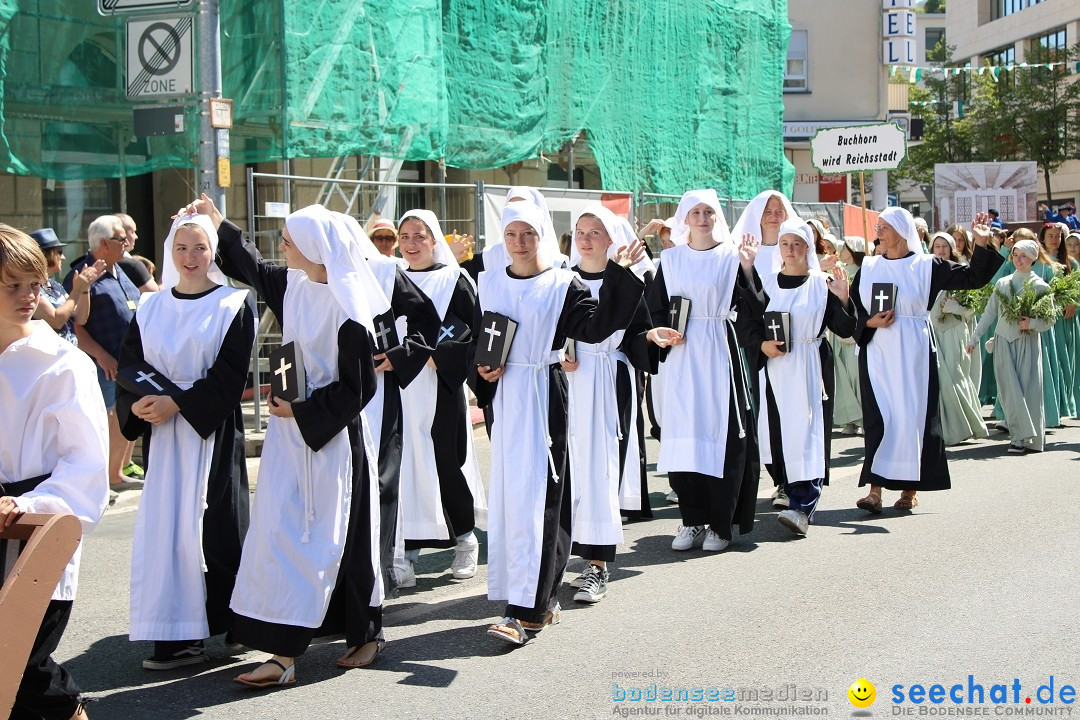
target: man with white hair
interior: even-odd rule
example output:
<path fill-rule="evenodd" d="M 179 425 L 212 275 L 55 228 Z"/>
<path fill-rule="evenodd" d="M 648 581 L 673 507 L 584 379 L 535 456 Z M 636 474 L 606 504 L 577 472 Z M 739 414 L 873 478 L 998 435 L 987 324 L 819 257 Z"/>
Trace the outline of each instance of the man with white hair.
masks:
<path fill-rule="evenodd" d="M 118 270 L 117 263 L 123 257 L 127 238 L 122 221 L 112 214 L 96 218 L 87 230 L 89 251 L 85 257 L 75 262 L 64 281 L 65 289 L 71 292 L 73 276 L 84 267 L 102 259 L 106 264 L 106 270 L 89 291 L 91 298 L 91 310 L 85 322 L 74 327 L 80 348 L 96 362 L 99 382 L 108 415 L 109 429 L 109 481 L 112 492 L 141 486 L 141 483 L 128 480 L 122 473 L 123 460 L 130 452 L 130 443 L 121 434 L 115 410 L 117 361 L 124 336 L 132 318 L 140 295 L 139 290 L 124 273 Z"/>

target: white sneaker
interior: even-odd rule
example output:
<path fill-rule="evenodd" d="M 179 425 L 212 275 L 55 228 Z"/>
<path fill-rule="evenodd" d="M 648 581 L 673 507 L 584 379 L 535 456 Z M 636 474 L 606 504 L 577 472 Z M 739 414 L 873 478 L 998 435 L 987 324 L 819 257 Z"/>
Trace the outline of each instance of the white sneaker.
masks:
<path fill-rule="evenodd" d="M 774 508 L 788 508 L 790 503 L 788 497 L 781 486 L 777 486 L 772 496 L 772 504 Z"/>
<path fill-rule="evenodd" d="M 858 428 L 855 423 L 849 423 L 844 425 L 841 431 L 841 434 L 847 436 L 853 436 L 858 434 Z"/>
<path fill-rule="evenodd" d="M 477 571 L 478 555 L 478 542 L 471 532 L 468 537 L 458 542 L 455 548 L 455 556 L 451 567 L 454 579 L 468 579 L 474 577 Z"/>
<path fill-rule="evenodd" d="M 805 536 L 808 529 L 808 516 L 801 511 L 789 509 L 779 513 L 778 518 L 779 522 L 796 534 Z"/>
<path fill-rule="evenodd" d="M 687 526 L 679 525 L 676 535 L 672 542 L 672 550 L 679 551 L 689 550 L 694 547 L 699 547 L 704 543 L 705 539 L 706 530 L 704 526 Z"/>
<path fill-rule="evenodd" d="M 702 550 L 709 552 L 720 552 L 727 548 L 730 542 L 721 538 L 714 532 L 710 529 L 706 530 Z"/>
<path fill-rule="evenodd" d="M 412 562 L 405 558 L 403 566 L 395 565 L 393 571 L 395 575 L 396 584 L 398 588 L 412 588 L 416 586 L 416 580 L 414 566 Z"/>
<path fill-rule="evenodd" d="M 678 497 L 676 491 L 670 491 L 666 496 L 666 502 L 669 504 L 678 504 Z"/>

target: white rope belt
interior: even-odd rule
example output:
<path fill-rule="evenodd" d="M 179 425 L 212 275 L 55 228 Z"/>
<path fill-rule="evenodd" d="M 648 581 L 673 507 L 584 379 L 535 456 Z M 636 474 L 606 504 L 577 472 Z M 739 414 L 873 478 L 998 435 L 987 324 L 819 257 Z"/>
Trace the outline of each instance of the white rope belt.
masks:
<path fill-rule="evenodd" d="M 548 426 L 548 419 L 543 410 L 540 383 L 540 374 L 547 371 L 550 366 L 559 363 L 561 352 L 552 353 L 547 361 L 536 363 L 506 362 L 505 367 L 518 367 L 532 371 L 534 393 L 537 401 L 537 408 L 540 415 L 541 426 L 543 429 L 549 466 L 554 483 L 560 482 L 551 449 L 552 443 Z"/>

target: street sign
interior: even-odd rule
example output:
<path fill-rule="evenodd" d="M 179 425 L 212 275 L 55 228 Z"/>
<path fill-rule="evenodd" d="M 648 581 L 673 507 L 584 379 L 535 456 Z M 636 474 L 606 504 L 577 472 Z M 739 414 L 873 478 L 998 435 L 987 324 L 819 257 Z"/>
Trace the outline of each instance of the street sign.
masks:
<path fill-rule="evenodd" d="M 217 182 L 219 186 L 223 188 L 231 186 L 231 167 L 229 158 L 223 157 L 219 157 L 217 160 Z"/>
<path fill-rule="evenodd" d="M 894 123 L 879 124 L 825 129 L 820 130 L 811 141 L 813 165 L 823 174 L 839 174 L 897 169 L 906 156 L 907 146 L 905 133 Z"/>
<path fill-rule="evenodd" d="M 219 129 L 231 129 L 233 125 L 233 100 L 225 98 L 209 98 L 210 118 L 210 124 L 212 128 Z"/>
<path fill-rule="evenodd" d="M 97 7 L 99 14 L 103 16 L 111 16 L 127 14 L 173 12 L 193 9 L 195 5 L 195 0 L 97 0 Z"/>
<path fill-rule="evenodd" d="M 158 18 L 151 20 L 132 20 L 127 22 L 127 84 L 127 94 L 128 98 L 187 95 L 193 93 L 193 16 L 184 16 L 173 18 Z"/>

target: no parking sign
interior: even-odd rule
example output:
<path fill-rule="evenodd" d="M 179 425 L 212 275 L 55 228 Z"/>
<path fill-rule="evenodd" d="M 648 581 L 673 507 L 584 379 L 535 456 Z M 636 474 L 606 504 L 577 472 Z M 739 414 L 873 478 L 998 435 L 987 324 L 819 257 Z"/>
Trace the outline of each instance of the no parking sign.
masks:
<path fill-rule="evenodd" d="M 194 32 L 192 15 L 173 18 L 157 18 L 150 20 L 130 20 L 127 25 L 127 83 L 127 97 L 132 98 L 185 95 L 193 92 L 192 36 Z"/>

